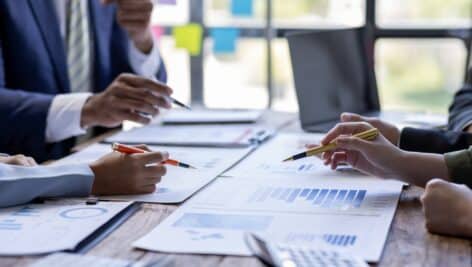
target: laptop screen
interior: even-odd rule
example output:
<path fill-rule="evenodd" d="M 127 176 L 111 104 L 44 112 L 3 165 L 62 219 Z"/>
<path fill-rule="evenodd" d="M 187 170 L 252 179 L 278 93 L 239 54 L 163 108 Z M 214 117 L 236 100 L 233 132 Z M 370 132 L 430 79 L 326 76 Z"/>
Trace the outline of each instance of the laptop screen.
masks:
<path fill-rule="evenodd" d="M 327 30 L 291 34 L 287 36 L 289 43 L 301 123 L 304 128 L 311 125 L 337 120 L 342 112 L 352 112 L 363 113 L 371 111 L 372 103 L 368 103 L 372 97 L 369 97 L 369 77 L 365 54 L 362 28 Z"/>

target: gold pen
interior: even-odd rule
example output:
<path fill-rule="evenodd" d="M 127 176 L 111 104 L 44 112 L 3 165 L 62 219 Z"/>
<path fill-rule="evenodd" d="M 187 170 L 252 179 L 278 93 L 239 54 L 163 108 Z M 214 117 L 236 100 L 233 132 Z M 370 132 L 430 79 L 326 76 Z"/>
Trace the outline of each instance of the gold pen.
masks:
<path fill-rule="evenodd" d="M 326 145 L 318 146 L 301 153 L 292 156 L 284 160 L 283 162 L 293 161 L 301 159 L 307 157 L 313 156 L 332 150 L 336 148 L 337 146 L 336 140 L 333 140 L 333 141 Z M 376 139 L 379 134 L 378 128 L 374 128 L 367 131 L 366 131 L 353 135 L 355 137 L 370 141 Z"/>

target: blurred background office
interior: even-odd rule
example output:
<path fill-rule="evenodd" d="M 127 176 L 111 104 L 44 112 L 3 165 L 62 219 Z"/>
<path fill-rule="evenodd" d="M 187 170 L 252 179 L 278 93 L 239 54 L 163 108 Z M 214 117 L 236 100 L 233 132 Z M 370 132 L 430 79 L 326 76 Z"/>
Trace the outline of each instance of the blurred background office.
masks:
<path fill-rule="evenodd" d="M 437 1 L 433 0 L 256 0 L 177 0 L 175 5 L 159 4 L 154 10 L 153 21 L 155 33 L 160 36 L 160 48 L 169 70 L 169 83 L 175 90 L 177 98 L 187 102 L 200 103 L 212 108 L 265 108 L 269 106 L 275 110 L 294 111 L 298 109 L 295 92 L 288 45 L 284 37 L 286 33 L 297 30 L 307 30 L 369 26 L 375 33 L 374 57 L 380 101 L 383 109 L 432 112 L 446 114 L 454 94 L 461 86 L 465 78 L 472 23 L 471 18 L 472 0 Z M 176 47 L 175 29 L 192 23 L 202 26 L 203 36 L 201 51 L 190 51 Z M 218 50 L 215 38 L 217 29 L 230 30 L 237 36 L 234 50 Z M 244 10 L 244 4 L 250 5 L 250 10 Z M 237 1 L 239 6 L 234 6 Z"/>

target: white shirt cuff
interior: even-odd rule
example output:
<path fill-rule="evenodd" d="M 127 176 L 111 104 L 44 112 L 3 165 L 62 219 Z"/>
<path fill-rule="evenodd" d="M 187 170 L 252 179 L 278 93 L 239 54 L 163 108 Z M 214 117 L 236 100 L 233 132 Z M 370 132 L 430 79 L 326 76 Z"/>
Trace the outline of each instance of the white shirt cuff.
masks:
<path fill-rule="evenodd" d="M 472 121 L 468 121 L 462 128 L 462 131 L 466 131 L 471 125 L 472 127 Z"/>
<path fill-rule="evenodd" d="M 158 46 L 158 42 L 155 36 L 153 36 L 153 46 L 149 54 L 145 54 L 140 51 L 130 39 L 129 52 L 129 59 L 131 67 L 136 74 L 148 78 L 153 78 L 158 73 L 161 62 Z"/>
<path fill-rule="evenodd" d="M 51 143 L 58 142 L 74 136 L 85 134 L 86 130 L 81 127 L 81 115 L 82 109 L 86 101 L 93 94 L 89 93 L 74 93 L 72 94 L 61 94 L 54 97 L 48 113 L 46 125 L 46 142 Z"/>

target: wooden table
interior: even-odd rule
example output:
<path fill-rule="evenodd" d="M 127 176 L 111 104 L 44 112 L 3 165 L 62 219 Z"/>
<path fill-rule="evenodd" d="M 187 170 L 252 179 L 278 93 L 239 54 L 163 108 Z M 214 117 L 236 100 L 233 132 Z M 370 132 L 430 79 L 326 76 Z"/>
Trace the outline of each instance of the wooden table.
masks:
<path fill-rule="evenodd" d="M 424 227 L 425 223 L 419 198 L 422 193 L 422 189 L 417 187 L 410 187 L 402 193 L 400 201 L 384 251 L 383 256 L 378 266 L 472 266 L 472 244 L 469 240 L 429 234 Z M 173 260 L 173 266 L 217 266 L 240 267 L 263 266 L 256 258 L 225 256 L 178 255 L 163 254 L 133 249 L 131 243 L 149 232 L 175 210 L 178 206 L 153 204 L 143 204 L 141 209 L 137 212 L 114 232 L 88 253 L 90 255 L 132 260 L 141 260 L 145 262 L 152 262 L 167 257 Z M 263 124 L 280 126 L 285 132 L 297 132 L 301 131 L 295 116 L 291 114 L 270 112 L 263 117 Z M 0 261 L 0 266 L 25 266 L 35 261 L 39 257 L 2 257 Z"/>

